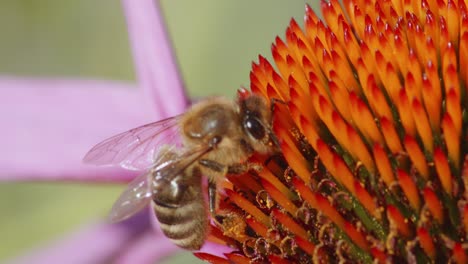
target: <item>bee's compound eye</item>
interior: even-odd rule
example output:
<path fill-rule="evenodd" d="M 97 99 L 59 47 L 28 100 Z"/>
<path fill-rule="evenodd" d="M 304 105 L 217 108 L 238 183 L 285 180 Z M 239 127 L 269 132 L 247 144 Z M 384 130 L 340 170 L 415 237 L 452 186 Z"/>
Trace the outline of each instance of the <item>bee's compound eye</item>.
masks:
<path fill-rule="evenodd" d="M 247 117 L 244 121 L 244 127 L 249 134 L 254 138 L 259 140 L 265 137 L 265 129 L 261 122 L 255 117 Z"/>

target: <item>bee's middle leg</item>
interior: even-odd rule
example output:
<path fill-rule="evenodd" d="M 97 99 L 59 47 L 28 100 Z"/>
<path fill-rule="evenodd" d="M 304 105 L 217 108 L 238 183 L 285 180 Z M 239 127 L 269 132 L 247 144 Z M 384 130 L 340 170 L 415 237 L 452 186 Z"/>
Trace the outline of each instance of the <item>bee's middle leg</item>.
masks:
<path fill-rule="evenodd" d="M 241 174 L 246 172 L 250 170 L 260 171 L 263 167 L 261 164 L 249 162 L 243 163 L 234 164 L 229 166 L 225 165 L 213 160 L 206 159 L 202 159 L 198 161 L 200 165 L 223 175 L 230 174 Z M 218 206 L 217 193 L 217 189 L 216 182 L 212 179 L 208 179 L 208 189 L 209 209 L 211 216 L 214 220 L 218 222 L 218 216 L 216 213 Z"/>
<path fill-rule="evenodd" d="M 213 220 L 218 221 L 217 219 L 217 215 L 216 213 L 218 205 L 217 190 L 216 181 L 213 179 L 209 178 L 208 181 L 208 195 L 209 211 Z M 222 175 L 226 175 L 228 171 L 228 166 L 225 165 L 215 161 L 207 159 L 201 159 L 200 161 L 199 159 L 199 164 L 204 167 Z"/>
<path fill-rule="evenodd" d="M 218 205 L 217 194 L 217 187 L 215 182 L 210 180 L 208 182 L 208 194 L 209 210 L 212 218 L 216 220 L 216 213 Z"/>

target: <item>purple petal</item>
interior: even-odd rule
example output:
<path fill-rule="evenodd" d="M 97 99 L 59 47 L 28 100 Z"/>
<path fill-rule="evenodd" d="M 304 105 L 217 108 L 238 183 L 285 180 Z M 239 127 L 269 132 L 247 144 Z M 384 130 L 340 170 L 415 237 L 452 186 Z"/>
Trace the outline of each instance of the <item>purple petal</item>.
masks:
<path fill-rule="evenodd" d="M 171 46 L 164 24 L 163 19 L 159 11 L 159 5 L 158 1 L 150 0 L 123 0 L 123 5 L 127 21 L 128 30 L 132 48 L 137 77 L 141 87 L 143 87 L 149 98 L 153 101 L 158 112 L 164 116 L 173 116 L 182 112 L 188 103 Z"/>
<path fill-rule="evenodd" d="M 163 258 L 171 254 L 178 249 L 174 246 L 161 234 L 157 234 L 150 228 L 148 215 L 145 211 L 123 223 L 116 224 L 107 224 L 101 223 L 89 226 L 71 235 L 21 257 L 12 260 L 7 263 L 14 264 L 33 263 L 37 264 L 48 263 L 61 263 L 78 264 L 85 263 L 89 264 L 100 263 L 154 263 Z"/>
<path fill-rule="evenodd" d="M 233 249 L 225 245 L 218 244 L 213 242 L 206 242 L 200 250 L 199 252 L 208 253 L 212 255 L 223 257 L 225 253 L 229 253 L 233 251 Z"/>
<path fill-rule="evenodd" d="M 181 249 L 176 246 L 168 239 L 162 235 L 157 236 L 153 230 L 152 232 L 148 232 L 140 237 L 131 245 L 127 247 L 123 254 L 122 254 L 112 263 L 119 264 L 134 263 L 149 264 L 154 263 L 158 263 L 157 261 L 172 255 L 175 251 L 179 251 Z"/>
<path fill-rule="evenodd" d="M 115 134 L 146 123 L 160 119 L 160 116 L 156 116 L 149 106 L 145 106 L 140 91 L 131 85 L 117 82 L 105 81 L 77 80 L 19 79 L 0 77 L 0 122 L 2 126 L 2 131 L 0 135 L 0 145 L 2 149 L 0 153 L 0 180 L 62 180 L 85 181 L 127 181 L 136 175 L 132 172 L 127 172 L 120 169 L 105 168 L 82 164 L 82 158 L 89 149 L 98 142 Z"/>

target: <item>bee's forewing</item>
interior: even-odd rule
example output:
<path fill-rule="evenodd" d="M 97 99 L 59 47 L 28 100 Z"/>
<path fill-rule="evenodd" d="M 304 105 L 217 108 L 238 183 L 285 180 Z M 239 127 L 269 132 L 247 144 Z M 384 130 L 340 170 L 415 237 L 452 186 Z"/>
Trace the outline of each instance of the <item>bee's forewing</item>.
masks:
<path fill-rule="evenodd" d="M 156 153 L 162 145 L 175 145 L 180 144 L 180 138 L 178 122 L 181 116 L 180 115 L 156 122 L 144 125 L 119 134 L 103 141 L 92 148 L 85 156 L 83 162 L 97 165 L 118 166 L 131 170 L 142 170 L 147 169 L 153 165 Z"/>
<path fill-rule="evenodd" d="M 126 219 L 132 216 L 147 206 L 151 202 L 153 193 L 152 191 L 151 184 L 150 173 L 146 173 L 139 176 L 129 183 L 125 190 L 119 197 L 114 204 L 109 215 L 109 220 L 113 223 L 121 221 Z"/>

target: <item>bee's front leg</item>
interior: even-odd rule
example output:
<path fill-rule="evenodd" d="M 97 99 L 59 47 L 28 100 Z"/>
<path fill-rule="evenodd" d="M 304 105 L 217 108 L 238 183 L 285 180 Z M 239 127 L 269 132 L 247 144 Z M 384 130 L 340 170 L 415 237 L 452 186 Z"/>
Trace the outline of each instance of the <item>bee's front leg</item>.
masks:
<path fill-rule="evenodd" d="M 254 171 L 258 172 L 262 170 L 264 166 L 262 164 L 253 162 L 236 163 L 228 166 L 220 163 L 216 161 L 212 160 L 205 159 L 201 159 L 200 161 L 199 159 L 199 164 L 207 168 L 216 172 L 224 175 L 227 174 L 241 174 L 245 173 L 250 170 L 254 170 Z"/>
<path fill-rule="evenodd" d="M 245 173 L 251 170 L 255 171 L 256 172 L 260 172 L 263 168 L 264 167 L 262 164 L 253 162 L 246 162 L 244 163 L 239 163 L 228 166 L 228 168 L 227 173 L 232 174 L 237 174 L 237 175 Z"/>

